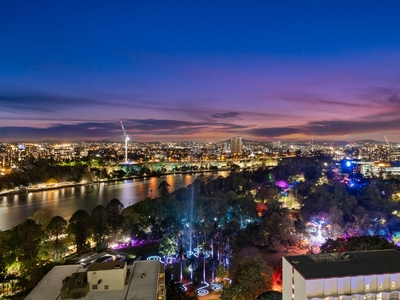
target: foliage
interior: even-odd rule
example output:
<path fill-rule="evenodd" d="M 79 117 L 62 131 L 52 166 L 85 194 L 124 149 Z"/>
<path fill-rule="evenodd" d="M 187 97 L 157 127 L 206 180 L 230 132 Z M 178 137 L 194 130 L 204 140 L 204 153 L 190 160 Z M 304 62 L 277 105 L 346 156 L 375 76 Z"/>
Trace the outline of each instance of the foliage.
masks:
<path fill-rule="evenodd" d="M 355 251 L 372 250 L 391 249 L 395 248 L 394 244 L 379 236 L 356 236 L 358 237 L 340 238 L 335 240 L 329 239 L 320 247 L 320 252 L 334 252 Z"/>
<path fill-rule="evenodd" d="M 25 260 L 37 259 L 36 258 L 39 252 L 39 246 L 41 242 L 45 236 L 43 231 L 39 225 L 35 221 L 28 219 L 18 226 L 18 240 L 21 246 L 21 250 L 20 255 Z"/>
<path fill-rule="evenodd" d="M 225 265 L 218 265 L 217 269 L 216 267 L 216 272 L 215 274 L 217 278 L 221 279 L 228 278 L 229 276 L 229 271 L 228 269 L 223 266 Z"/>
<path fill-rule="evenodd" d="M 86 211 L 81 209 L 75 212 L 72 216 L 70 220 L 69 219 L 68 231 L 74 238 L 77 249 L 77 253 L 80 254 L 86 249 L 87 241 L 90 235 L 90 218 Z"/>
<path fill-rule="evenodd" d="M 123 204 L 117 199 L 115 198 L 108 203 L 106 207 L 107 213 L 107 222 L 109 227 L 110 227 L 114 240 L 121 229 L 124 222 L 123 218 L 121 214 L 124 208 Z"/>
<path fill-rule="evenodd" d="M 84 250 L 88 239 L 93 237 L 97 245 L 105 245 L 110 234 L 114 239 L 123 231 L 133 238 L 146 239 L 150 237 L 146 232 L 150 229 L 152 238 L 158 239 L 164 237 L 160 245 L 160 254 L 172 254 L 178 250 L 181 263 L 184 258 L 184 247 L 188 247 L 190 234 L 196 237 L 199 244 L 208 244 L 213 254 L 207 265 L 213 272 L 218 269 L 218 274 L 227 269 L 237 235 L 247 238 L 256 245 L 265 246 L 274 251 L 279 251 L 286 247 L 298 244 L 299 234 L 307 235 L 306 226 L 312 218 L 323 217 L 329 224 L 330 237 L 340 236 L 344 231 L 349 235 L 375 234 L 385 232 L 396 239 L 400 226 L 399 218 L 390 215 L 390 211 L 396 206 L 391 196 L 400 185 L 394 181 L 370 180 L 363 180 L 364 185 L 356 188 L 350 188 L 329 174 L 323 184 L 319 179 L 322 175 L 323 163 L 327 161 L 324 157 L 283 159 L 276 168 L 262 168 L 253 171 L 233 172 L 229 177 L 212 180 L 204 176 L 199 176 L 189 187 L 169 192 L 169 185 L 165 180 L 159 187 L 160 198 L 146 199 L 124 209 L 119 199 L 112 199 L 107 207 L 97 206 L 92 212 L 90 217 L 82 210 L 76 212 L 69 221 L 68 232 L 73 237 L 79 253 Z M 65 231 L 65 221 L 60 217 L 51 218 L 51 214 L 39 210 L 32 218 L 31 226 L 21 224 L 0 235 L 0 279 L 2 267 L 18 258 L 25 261 L 35 260 L 41 252 L 47 251 L 55 261 L 61 259 L 67 246 L 61 236 Z M 236 277 L 231 286 L 224 288 L 223 299 L 253 299 L 248 295 L 260 295 L 264 290 L 258 288 L 258 282 L 263 282 L 266 278 L 260 275 L 262 267 L 254 269 L 245 266 L 241 269 L 239 260 L 230 272 Z M 35 173 L 40 183 L 52 177 L 60 181 L 90 178 L 90 174 L 103 177 L 101 168 L 90 168 L 83 164 L 73 166 L 57 166 L 49 162 L 44 165 L 45 175 L 38 174 L 39 166 L 25 172 L 24 178 L 14 174 L 15 181 L 8 177 L 13 183 L 28 182 Z M 329 240 L 321 247 L 322 251 L 344 251 L 394 248 L 393 244 L 379 238 L 368 236 L 353 241 L 350 237 L 346 239 Z M 289 187 L 291 193 L 301 204 L 300 217 L 297 212 L 290 214 L 279 201 L 281 189 L 274 184 L 274 180 L 288 180 L 294 184 Z M 126 176 L 126 171 L 114 172 L 114 176 Z M 187 265 L 198 262 L 196 258 L 188 258 Z M 306 178 L 304 182 L 296 183 L 295 178 Z M 48 234 L 49 240 L 44 239 L 42 228 Z M 190 207 L 192 202 L 194 207 L 193 221 Z M 25 241 L 21 240 L 26 235 L 31 237 Z M 143 168 L 150 174 L 153 170 Z M 186 296 L 182 292 L 176 297 Z M 3 176 L 0 183 L 5 184 Z M 244 279 L 253 277 L 253 281 Z M 134 170 L 135 175 L 141 170 Z M 270 273 L 266 277 L 271 278 Z"/>
<path fill-rule="evenodd" d="M 268 248 L 274 251 L 279 251 L 288 246 L 294 245 L 298 242 L 298 238 L 296 234 L 294 223 L 293 219 L 288 215 L 284 214 L 280 214 L 275 212 L 271 215 L 262 219 L 260 223 L 254 225 L 250 225 L 246 228 L 247 236 L 255 245 L 268 246 Z"/>
<path fill-rule="evenodd" d="M 60 241 L 60 237 L 66 233 L 67 227 L 68 222 L 60 216 L 55 216 L 49 223 L 46 229 L 46 231 L 51 239 L 55 239 L 49 241 L 47 247 L 48 245 L 48 250 L 49 254 L 54 261 L 61 261 L 64 257 L 65 253 L 67 252 L 67 248 L 65 243 L 65 239 L 61 240 Z"/>
<path fill-rule="evenodd" d="M 36 211 L 30 218 L 34 220 L 35 222 L 41 226 L 44 231 L 51 220 L 53 216 L 53 213 L 49 210 L 45 209 L 41 209 L 41 210 Z"/>
<path fill-rule="evenodd" d="M 170 237 L 164 236 L 160 244 L 159 245 L 159 252 L 160 254 L 165 256 L 174 255 L 176 254 L 178 249 L 178 245 L 175 240 L 174 238 Z"/>
<path fill-rule="evenodd" d="M 224 288 L 221 299 L 254 299 L 259 295 L 271 289 L 271 283 L 272 285 L 271 276 L 273 271 L 266 263 L 266 262 L 258 258 L 245 257 L 235 261 L 236 263 L 234 270 L 232 285 Z"/>
<path fill-rule="evenodd" d="M 96 247 L 98 247 L 104 243 L 107 235 L 109 233 L 108 216 L 108 212 L 106 208 L 102 205 L 98 205 L 93 209 L 90 217 L 90 221 L 91 227 L 93 234 L 93 238 L 96 243 Z"/>
<path fill-rule="evenodd" d="M 270 291 L 266 292 L 257 297 L 256 300 L 282 300 L 282 294 L 281 292 L 273 291 Z"/>
<path fill-rule="evenodd" d="M 161 198 L 166 199 L 167 199 L 169 195 L 169 191 L 170 185 L 167 181 L 163 180 L 159 185 L 158 188 L 157 188 Z"/>
<path fill-rule="evenodd" d="M 67 225 L 68 224 L 66 220 L 60 216 L 54 216 L 48 224 L 46 228 L 46 232 L 48 233 L 50 238 L 55 238 L 56 242 L 59 240 L 60 236 L 66 233 Z"/>

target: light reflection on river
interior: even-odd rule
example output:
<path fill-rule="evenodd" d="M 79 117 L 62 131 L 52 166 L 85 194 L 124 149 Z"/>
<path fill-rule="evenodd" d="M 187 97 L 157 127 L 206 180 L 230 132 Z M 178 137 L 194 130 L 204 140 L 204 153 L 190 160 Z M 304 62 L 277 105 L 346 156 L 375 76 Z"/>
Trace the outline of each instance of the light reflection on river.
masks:
<path fill-rule="evenodd" d="M 59 215 L 67 220 L 71 217 L 73 213 L 80 209 L 84 209 L 90 214 L 94 207 L 101 204 L 105 206 L 112 198 L 117 198 L 126 207 L 142 200 L 148 197 L 154 198 L 158 195 L 157 190 L 160 183 L 165 180 L 169 183 L 171 192 L 180 188 L 185 187 L 192 183 L 196 178 L 198 174 L 176 174 L 158 177 L 154 177 L 146 179 L 140 179 L 110 182 L 95 184 L 88 186 L 84 186 L 70 187 L 52 190 L 34 192 L 22 194 L 12 194 L 0 196 L 0 230 L 6 230 L 21 223 L 38 210 L 45 209 L 52 211 L 54 216 Z M 228 171 L 222 171 L 217 174 L 205 173 L 206 176 L 211 176 L 215 178 L 218 176 L 228 177 Z"/>

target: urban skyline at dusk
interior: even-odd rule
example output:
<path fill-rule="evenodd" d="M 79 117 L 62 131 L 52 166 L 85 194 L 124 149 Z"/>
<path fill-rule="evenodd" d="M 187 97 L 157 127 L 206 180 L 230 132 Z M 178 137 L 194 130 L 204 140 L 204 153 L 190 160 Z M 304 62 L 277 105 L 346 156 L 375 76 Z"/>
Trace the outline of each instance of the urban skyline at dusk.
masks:
<path fill-rule="evenodd" d="M 50 1 L 8 1 L 0 4 L 0 39 L 3 45 L 0 49 L 0 142 L 59 141 L 63 142 L 104 140 L 123 141 L 124 135 L 120 125 L 121 119 L 132 141 L 219 141 L 238 135 L 251 140 L 314 140 L 342 140 L 351 141 L 367 139 L 384 140 L 384 135 L 392 142 L 400 142 L 400 41 L 398 15 L 400 3 L 396 1 L 361 1 L 324 3 L 317 1 L 279 3 L 227 1 L 210 2 L 164 1 L 120 1 L 113 3 L 98 1 L 57 3 Z"/>

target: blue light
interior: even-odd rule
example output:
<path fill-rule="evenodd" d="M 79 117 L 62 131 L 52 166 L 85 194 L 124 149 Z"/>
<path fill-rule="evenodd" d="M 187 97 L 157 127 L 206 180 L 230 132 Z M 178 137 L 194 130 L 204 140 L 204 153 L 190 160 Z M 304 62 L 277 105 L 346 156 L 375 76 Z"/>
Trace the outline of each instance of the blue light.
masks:
<path fill-rule="evenodd" d="M 351 162 L 349 161 L 347 161 L 346 164 L 347 167 L 350 167 L 351 166 Z"/>

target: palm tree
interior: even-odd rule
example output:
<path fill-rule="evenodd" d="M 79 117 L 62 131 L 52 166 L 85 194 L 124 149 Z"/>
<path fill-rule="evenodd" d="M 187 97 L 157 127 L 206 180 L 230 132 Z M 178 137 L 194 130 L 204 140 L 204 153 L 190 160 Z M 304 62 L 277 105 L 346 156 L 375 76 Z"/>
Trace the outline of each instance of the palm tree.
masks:
<path fill-rule="evenodd" d="M 211 247 L 210 243 L 206 242 L 202 244 L 203 251 L 202 249 L 203 263 L 203 282 L 206 282 L 206 277 L 206 261 L 207 251 L 208 253 L 211 249 Z"/>
<path fill-rule="evenodd" d="M 191 281 L 193 278 L 193 271 L 195 271 L 198 267 L 198 263 L 197 258 L 193 255 L 186 260 L 186 265 L 191 273 Z"/>
<path fill-rule="evenodd" d="M 174 238 L 165 236 L 162 240 L 159 246 L 159 253 L 163 255 L 164 255 L 165 260 L 167 264 L 167 260 L 168 256 L 173 255 L 177 253 L 178 246 Z"/>
<path fill-rule="evenodd" d="M 215 275 L 215 271 L 217 268 L 219 264 L 218 260 L 217 258 L 213 258 L 208 262 L 208 266 L 209 268 L 212 272 L 212 281 L 214 281 Z"/>
<path fill-rule="evenodd" d="M 185 258 L 186 258 L 185 251 L 182 245 L 182 243 L 180 243 L 178 250 L 178 254 L 177 258 L 179 259 L 180 263 L 180 281 L 181 283 L 183 278 L 182 263 Z"/>

